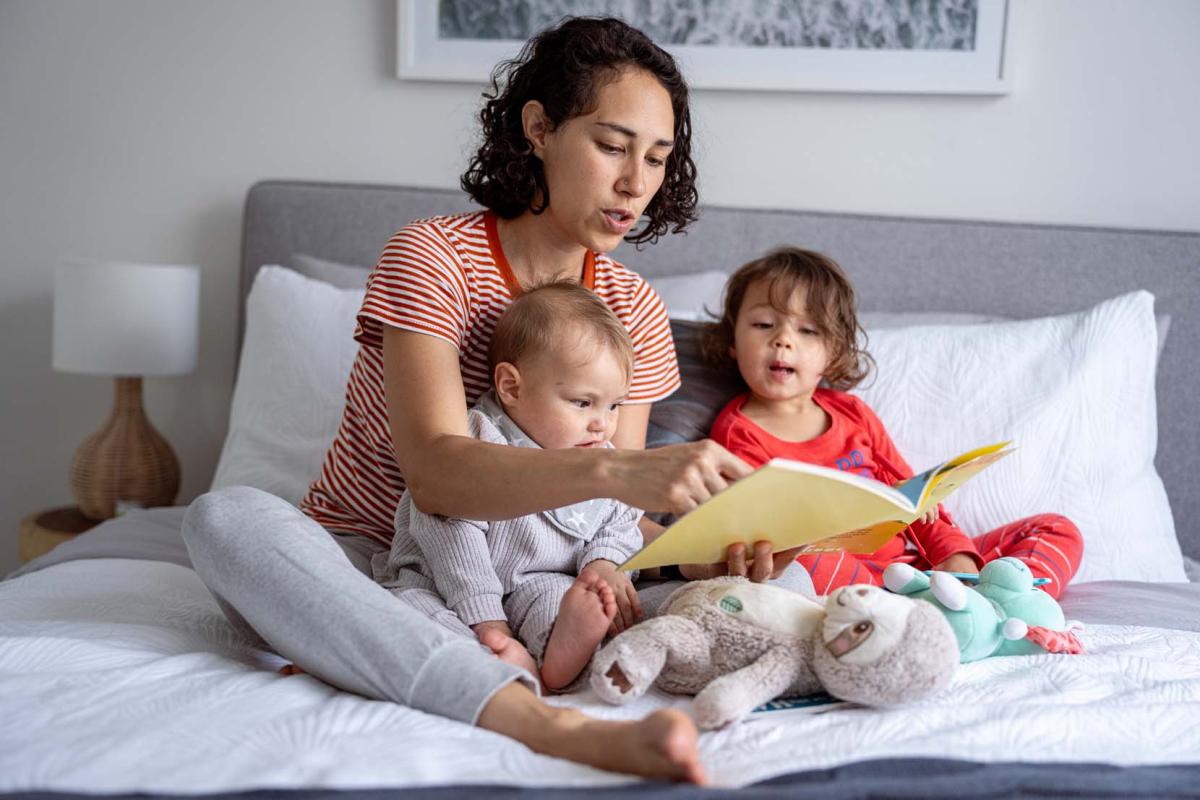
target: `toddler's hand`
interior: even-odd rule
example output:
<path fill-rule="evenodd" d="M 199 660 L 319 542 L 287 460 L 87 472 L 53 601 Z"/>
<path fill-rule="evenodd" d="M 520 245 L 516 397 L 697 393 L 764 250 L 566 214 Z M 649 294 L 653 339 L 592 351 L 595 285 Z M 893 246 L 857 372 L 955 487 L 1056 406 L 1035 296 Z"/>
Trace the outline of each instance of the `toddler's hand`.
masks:
<path fill-rule="evenodd" d="M 595 572 L 609 584 L 615 595 L 618 609 L 607 635 L 613 636 L 632 626 L 644 618 L 644 613 L 638 596 L 627 573 L 620 571 L 615 563 L 603 559 L 599 559 L 589 563 L 587 567 Z"/>
<path fill-rule="evenodd" d="M 979 570 L 974 560 L 965 554 L 959 553 L 951 556 L 934 567 L 935 571 L 974 574 L 978 574 Z"/>
<path fill-rule="evenodd" d="M 918 521 L 928 524 L 935 522 L 939 517 L 939 505 L 934 505 L 918 518 Z"/>

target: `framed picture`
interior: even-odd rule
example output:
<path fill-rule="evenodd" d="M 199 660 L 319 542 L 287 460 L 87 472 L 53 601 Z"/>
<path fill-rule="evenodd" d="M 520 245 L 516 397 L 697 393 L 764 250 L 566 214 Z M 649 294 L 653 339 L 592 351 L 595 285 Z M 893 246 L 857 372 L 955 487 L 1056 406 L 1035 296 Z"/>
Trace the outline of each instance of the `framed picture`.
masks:
<path fill-rule="evenodd" d="M 526 38 L 568 15 L 608 15 L 620 17 L 645 32 L 678 59 L 691 87 L 701 89 L 895 93 L 1006 94 L 1010 87 L 1010 68 L 1005 57 L 1011 0 L 731 0 L 724 3 L 698 3 L 687 0 L 398 0 L 398 74 L 401 78 L 485 83 L 496 64 L 517 54 Z"/>

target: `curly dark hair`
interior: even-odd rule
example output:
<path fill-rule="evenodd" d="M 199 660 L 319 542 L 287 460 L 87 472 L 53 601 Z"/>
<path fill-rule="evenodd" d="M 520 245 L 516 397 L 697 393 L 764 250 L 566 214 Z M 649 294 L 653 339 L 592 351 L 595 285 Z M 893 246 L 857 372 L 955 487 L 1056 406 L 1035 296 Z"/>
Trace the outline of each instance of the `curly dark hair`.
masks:
<path fill-rule="evenodd" d="M 866 335 L 857 319 L 855 291 L 838 262 L 821 253 L 794 247 L 783 247 L 745 264 L 730 277 L 725 287 L 722 312 L 719 320 L 706 326 L 702 334 L 701 349 L 704 360 L 716 368 L 738 376 L 737 365 L 729 353 L 735 342 L 735 330 L 744 297 L 751 286 L 761 281 L 768 283 L 770 304 L 781 313 L 787 313 L 795 292 L 804 292 L 806 309 L 828 346 L 829 360 L 823 379 L 833 389 L 844 391 L 856 387 L 870 372 L 875 362 L 866 349 Z"/>
<path fill-rule="evenodd" d="M 508 220 L 529 210 L 540 215 L 551 202 L 541 160 L 535 156 L 523 130 L 522 109 L 531 99 L 541 102 L 552 129 L 595 108 L 597 91 L 629 67 L 642 69 L 654 76 L 669 93 L 674 114 L 674 145 L 666 160 L 664 182 L 647 207 L 648 225 L 624 238 L 631 243 L 655 242 L 662 234 L 680 232 L 695 219 L 698 196 L 696 185 L 697 170 L 690 153 L 691 126 L 688 88 L 673 58 L 638 30 L 615 18 L 568 18 L 530 38 L 516 58 L 500 63 L 494 70 L 479 118 L 482 126 L 482 142 L 461 179 L 461 186 L 476 202 Z M 540 194 L 541 205 L 534 205 Z"/>

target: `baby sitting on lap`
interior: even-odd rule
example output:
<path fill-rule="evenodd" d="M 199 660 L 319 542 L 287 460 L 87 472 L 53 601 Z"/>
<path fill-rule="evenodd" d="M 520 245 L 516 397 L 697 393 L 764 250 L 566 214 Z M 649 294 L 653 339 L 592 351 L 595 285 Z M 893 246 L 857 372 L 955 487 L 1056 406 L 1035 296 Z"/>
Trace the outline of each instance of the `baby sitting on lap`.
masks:
<path fill-rule="evenodd" d="M 597 499 L 509 520 L 486 522 L 423 514 L 406 490 L 397 508 L 391 552 L 376 555 L 372 565 L 376 580 L 400 598 L 456 632 L 477 638 L 503 659 L 527 668 L 551 690 L 561 690 L 577 679 L 610 629 L 618 631 L 620 619 L 636 619 L 641 612 L 630 578 L 616 567 L 642 546 L 638 510 L 612 499 Z M 468 414 L 469 435 L 487 442 L 532 448 L 609 447 L 633 372 L 633 347 L 625 328 L 609 308 L 589 290 L 574 284 L 555 282 L 518 297 L 496 324 L 489 352 L 495 389 L 484 394 Z"/>

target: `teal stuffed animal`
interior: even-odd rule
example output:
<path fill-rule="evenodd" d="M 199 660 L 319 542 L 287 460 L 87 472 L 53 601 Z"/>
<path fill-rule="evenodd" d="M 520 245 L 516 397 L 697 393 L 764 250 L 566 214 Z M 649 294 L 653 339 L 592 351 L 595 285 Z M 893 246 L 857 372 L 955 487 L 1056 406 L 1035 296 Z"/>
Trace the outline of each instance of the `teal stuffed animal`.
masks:
<path fill-rule="evenodd" d="M 893 592 L 929 602 L 942 611 L 953 629 L 959 645 L 960 661 L 965 663 L 996 655 L 1019 655 L 1051 653 L 1083 653 L 1083 648 L 1073 631 L 1082 626 L 1074 622 L 1068 624 L 1058 603 L 1045 592 L 1037 588 L 1028 566 L 1018 559 L 1007 557 L 987 563 L 980 572 L 976 586 L 968 586 L 952 573 L 937 572 L 927 575 L 904 563 L 892 563 L 884 572 L 884 585 Z"/>

